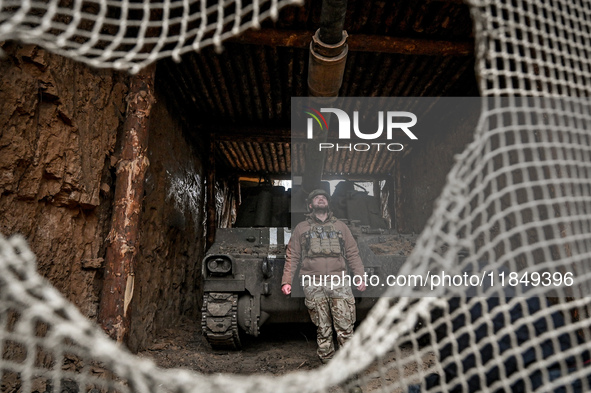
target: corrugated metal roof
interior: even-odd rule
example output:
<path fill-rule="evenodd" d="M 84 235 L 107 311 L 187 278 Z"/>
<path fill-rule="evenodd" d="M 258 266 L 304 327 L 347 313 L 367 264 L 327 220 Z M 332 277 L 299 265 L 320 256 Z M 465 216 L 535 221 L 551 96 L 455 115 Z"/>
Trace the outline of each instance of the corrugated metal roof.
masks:
<path fill-rule="evenodd" d="M 308 45 L 312 35 L 319 25 L 320 1 L 309 1 L 302 7 L 290 7 L 282 9 L 278 22 L 266 22 L 260 31 L 248 32 L 224 44 L 224 51 L 217 55 L 212 47 L 193 54 L 187 54 L 179 64 L 169 61 L 159 64 L 158 82 L 166 86 L 165 92 L 193 140 L 214 138 L 216 165 L 222 172 L 255 173 L 284 176 L 302 170 L 304 145 L 291 146 L 289 135 L 291 97 L 307 96 Z M 399 96 L 403 97 L 444 96 L 474 96 L 478 94 L 474 73 L 472 29 L 468 7 L 458 1 L 365 1 L 349 1 L 345 27 L 349 35 L 349 52 L 340 96 Z M 395 165 L 392 154 L 361 155 L 345 151 L 328 153 L 324 171 L 327 175 L 345 173 L 362 176 L 382 176 L 391 173 Z"/>

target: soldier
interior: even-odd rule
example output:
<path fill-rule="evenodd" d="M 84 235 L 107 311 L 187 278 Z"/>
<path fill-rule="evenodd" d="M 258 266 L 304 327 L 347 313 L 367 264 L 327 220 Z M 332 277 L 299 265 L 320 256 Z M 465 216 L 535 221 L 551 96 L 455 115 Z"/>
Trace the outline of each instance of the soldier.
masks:
<path fill-rule="evenodd" d="M 333 357 L 335 350 L 333 339 L 333 325 L 336 332 L 339 347 L 352 337 L 355 318 L 355 302 L 349 280 L 344 279 L 347 272 L 347 266 L 358 279 L 353 281 L 359 291 L 364 291 L 367 285 L 360 279 L 364 274 L 364 269 L 357 245 L 347 225 L 333 216 L 329 206 L 329 193 L 318 188 L 310 193 L 308 199 L 308 207 L 311 212 L 306 219 L 295 227 L 286 251 L 286 259 L 282 282 L 282 292 L 286 295 L 290 295 L 293 276 L 297 268 L 301 264 L 300 277 L 310 278 L 302 283 L 307 307 L 312 321 L 317 327 L 318 356 L 324 364 Z"/>

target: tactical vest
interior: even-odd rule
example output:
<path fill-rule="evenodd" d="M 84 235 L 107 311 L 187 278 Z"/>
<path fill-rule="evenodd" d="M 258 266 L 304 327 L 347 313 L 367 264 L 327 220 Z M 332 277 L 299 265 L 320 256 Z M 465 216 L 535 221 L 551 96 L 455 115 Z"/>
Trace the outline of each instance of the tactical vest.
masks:
<path fill-rule="evenodd" d="M 311 227 L 310 230 L 303 234 L 305 256 L 310 258 L 319 257 L 337 257 L 344 254 L 344 240 L 341 231 L 336 230 L 334 226 L 335 218 L 331 218 L 325 223 L 320 224 L 309 218 L 307 220 Z"/>

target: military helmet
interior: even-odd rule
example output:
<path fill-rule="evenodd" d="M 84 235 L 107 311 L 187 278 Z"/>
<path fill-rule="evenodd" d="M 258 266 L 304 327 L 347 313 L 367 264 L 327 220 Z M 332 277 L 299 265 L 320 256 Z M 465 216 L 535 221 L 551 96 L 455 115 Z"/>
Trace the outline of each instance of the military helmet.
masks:
<path fill-rule="evenodd" d="M 326 190 L 322 189 L 316 189 L 311 192 L 310 193 L 308 197 L 308 203 L 311 203 L 314 197 L 318 196 L 319 195 L 323 195 L 328 199 L 326 200 L 330 201 L 330 195 Z"/>
<path fill-rule="evenodd" d="M 322 189 L 316 189 L 309 193 L 306 206 L 308 212 L 312 212 L 310 205 L 311 205 L 314 198 L 315 197 L 319 195 L 324 195 L 329 203 L 328 207 L 330 210 L 330 195 L 326 190 Z"/>

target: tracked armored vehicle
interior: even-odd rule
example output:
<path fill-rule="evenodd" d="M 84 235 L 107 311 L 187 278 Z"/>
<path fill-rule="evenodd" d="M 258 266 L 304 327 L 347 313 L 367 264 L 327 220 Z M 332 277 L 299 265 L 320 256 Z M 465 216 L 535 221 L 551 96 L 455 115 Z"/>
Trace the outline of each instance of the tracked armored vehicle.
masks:
<path fill-rule="evenodd" d="M 240 333 L 259 337 L 262 324 L 280 323 L 309 322 L 309 316 L 303 300 L 303 293 L 300 283 L 294 280 L 291 297 L 281 293 L 281 281 L 285 259 L 285 250 L 291 235 L 290 222 L 299 222 L 289 212 L 292 190 L 286 190 L 281 186 L 266 185 L 250 189 L 242 196 L 243 202 L 237 214 L 236 227 L 217 230 L 215 242 L 204 257 L 202 270 L 204 295 L 202 309 L 202 331 L 213 348 L 240 349 Z M 381 283 L 385 282 L 387 275 L 396 273 L 412 248 L 414 237 L 394 234 L 387 227 L 387 223 L 381 216 L 379 197 L 357 188 L 354 182 L 344 181 L 336 185 L 330 205 L 335 215 L 348 224 L 358 244 L 367 275 L 378 275 Z M 386 287 L 370 287 L 356 302 L 358 319 L 362 319 L 377 300 Z M 303 211 L 292 214 L 304 218 Z M 327 182 L 322 182 L 325 187 L 329 186 Z M 355 289 L 353 294 L 360 295 Z"/>

